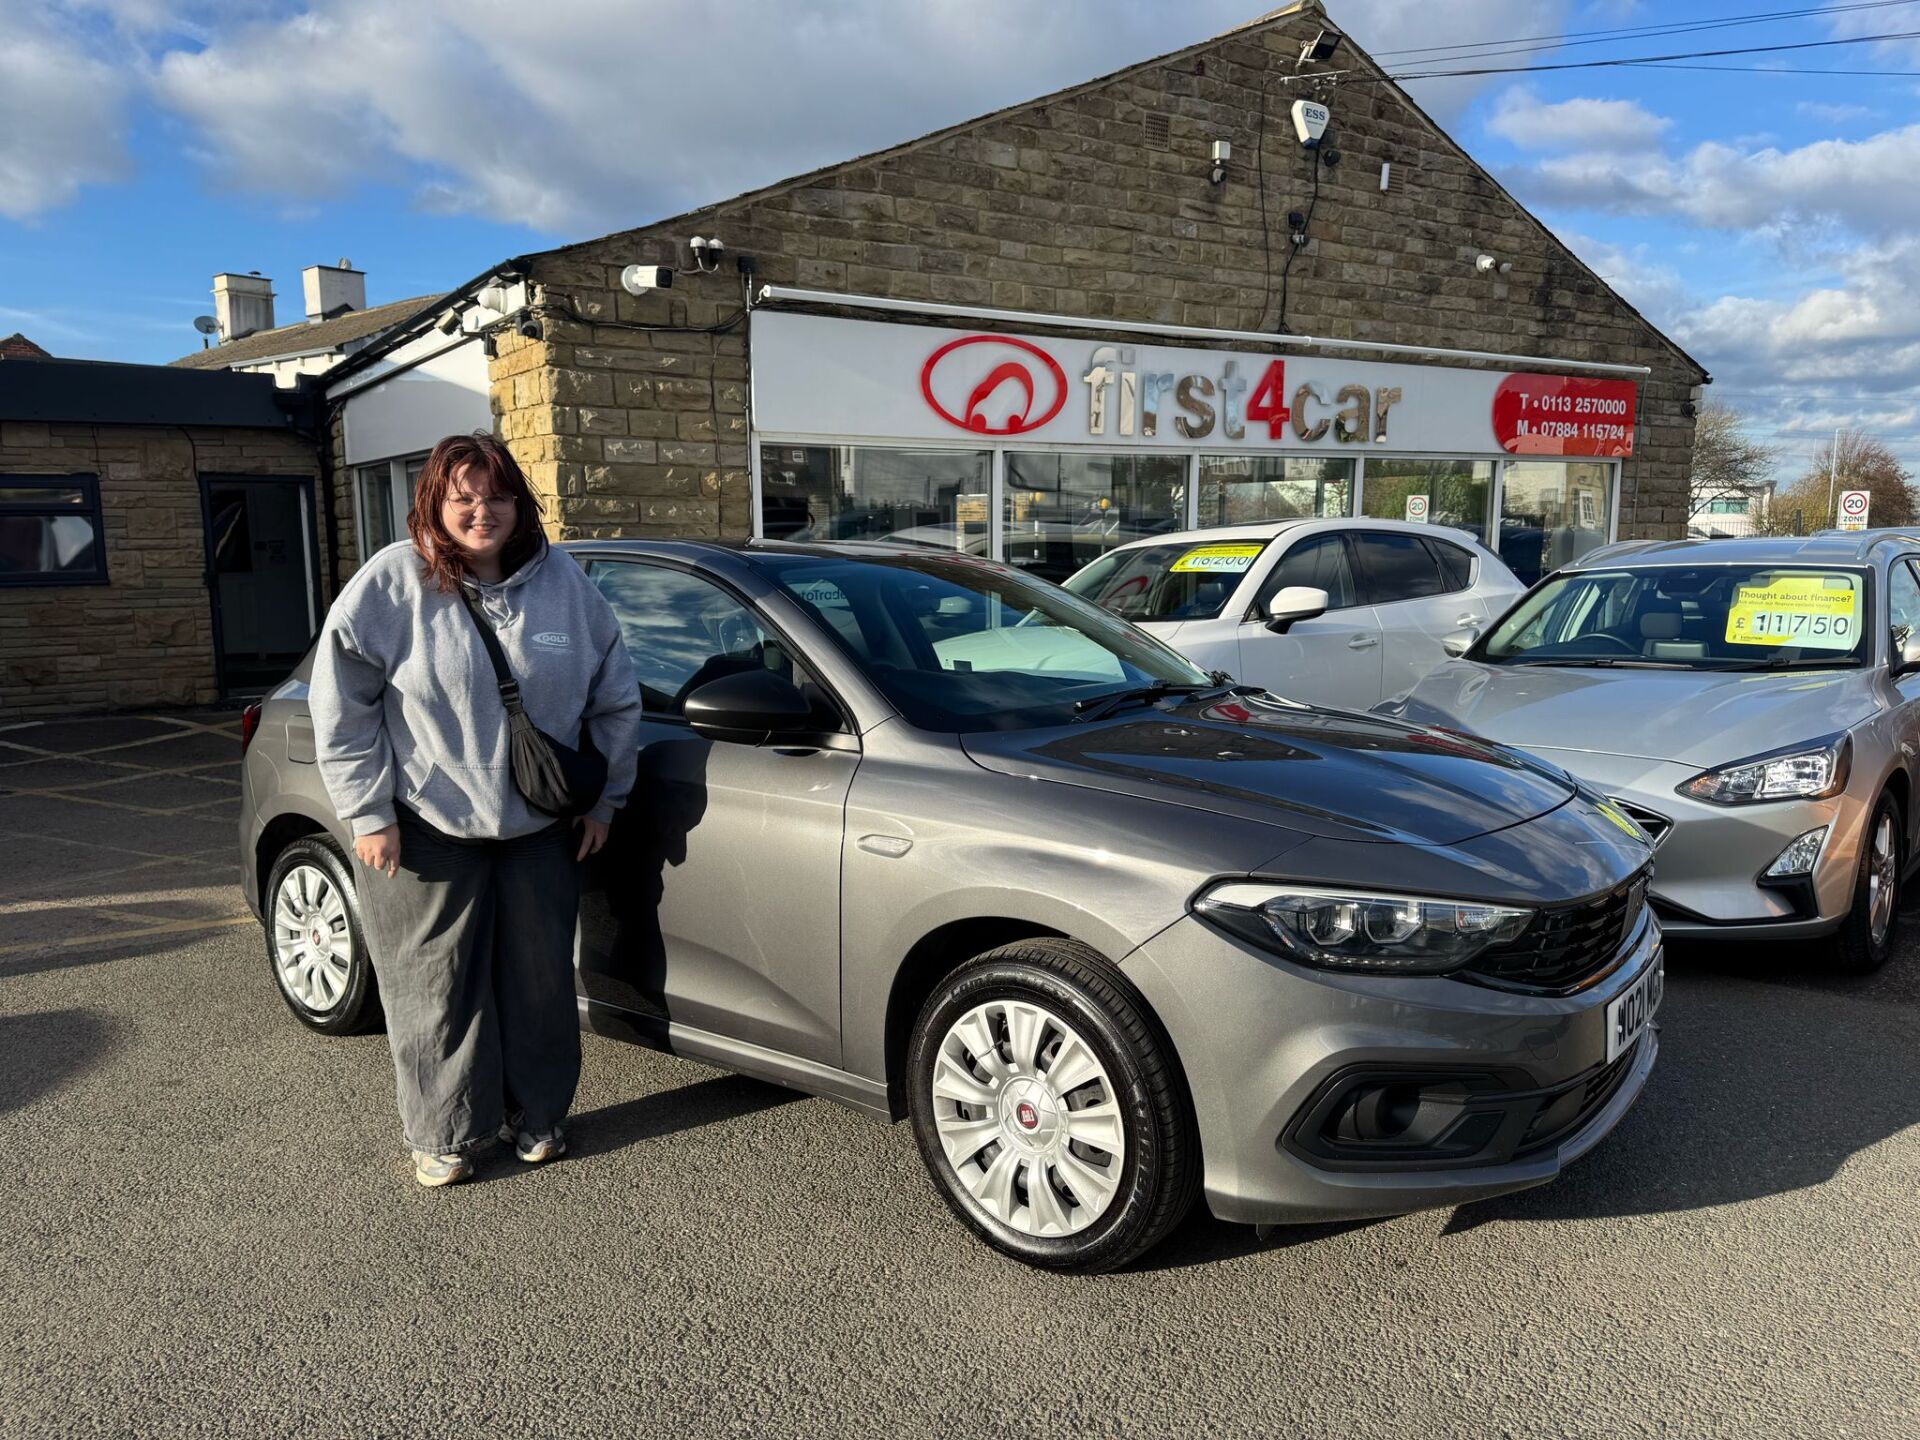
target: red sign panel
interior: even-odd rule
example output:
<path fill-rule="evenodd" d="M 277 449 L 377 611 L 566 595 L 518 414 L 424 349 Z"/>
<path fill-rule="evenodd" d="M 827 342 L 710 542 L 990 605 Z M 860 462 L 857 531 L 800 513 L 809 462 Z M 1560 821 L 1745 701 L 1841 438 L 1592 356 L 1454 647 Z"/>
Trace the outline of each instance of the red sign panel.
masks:
<path fill-rule="evenodd" d="M 969 335 L 944 344 L 930 355 L 921 370 L 921 392 L 928 406 L 949 423 L 981 435 L 1016 435 L 1042 427 L 1062 410 L 1067 396 L 1067 379 L 1061 367 L 1046 351 L 1028 341 L 1001 335 Z"/>
<path fill-rule="evenodd" d="M 1507 453 L 1525 456 L 1579 456 L 1617 458 L 1631 455 L 1636 415 L 1636 387 L 1631 381 L 1530 374 L 1507 375 L 1496 390 L 1492 408 L 1493 429 L 1500 444 Z"/>

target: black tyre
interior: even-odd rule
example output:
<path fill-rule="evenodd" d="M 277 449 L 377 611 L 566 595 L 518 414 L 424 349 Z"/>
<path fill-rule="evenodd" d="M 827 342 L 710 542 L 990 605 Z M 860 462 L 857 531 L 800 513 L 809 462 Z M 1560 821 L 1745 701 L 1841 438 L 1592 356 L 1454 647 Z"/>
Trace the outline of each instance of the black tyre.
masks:
<path fill-rule="evenodd" d="M 956 1214 L 988 1244 L 1037 1268 L 1094 1272 L 1125 1264 L 1163 1239 L 1191 1209 L 1201 1178 L 1199 1144 L 1189 1101 L 1166 1040 L 1139 997 L 1113 967 L 1085 945 L 1038 938 L 985 953 L 948 976 L 927 1000 L 913 1031 L 906 1064 L 909 1105 L 916 1140 L 936 1186 Z"/>
<path fill-rule="evenodd" d="M 296 1018 L 311 1029 L 329 1035 L 355 1034 L 376 1028 L 383 1019 L 351 869 L 333 841 L 321 836 L 309 836 L 293 841 L 275 860 L 263 896 L 268 959 L 277 990 Z"/>
<path fill-rule="evenodd" d="M 1831 964 L 1843 973 L 1864 974 L 1880 969 L 1890 957 L 1899 923 L 1901 877 L 1904 867 L 1903 818 L 1898 799 L 1883 792 L 1876 805 L 1863 836 L 1857 867 L 1853 903 L 1845 922 L 1832 939 Z"/>

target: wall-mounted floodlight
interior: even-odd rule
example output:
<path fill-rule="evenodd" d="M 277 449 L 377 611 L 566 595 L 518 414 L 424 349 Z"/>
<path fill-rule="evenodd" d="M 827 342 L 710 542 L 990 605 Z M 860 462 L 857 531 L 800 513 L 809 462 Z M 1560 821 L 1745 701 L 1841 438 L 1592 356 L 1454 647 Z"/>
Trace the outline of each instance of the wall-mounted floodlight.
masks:
<path fill-rule="evenodd" d="M 1323 63 L 1331 59 L 1341 45 L 1343 37 L 1339 32 L 1321 29 L 1314 39 L 1303 44 L 1297 64 L 1297 69 L 1308 63 Z"/>
<path fill-rule="evenodd" d="M 1212 170 L 1210 174 L 1211 182 L 1217 185 L 1222 182 L 1227 164 L 1231 158 L 1231 142 L 1224 138 L 1213 140 L 1211 147 Z"/>

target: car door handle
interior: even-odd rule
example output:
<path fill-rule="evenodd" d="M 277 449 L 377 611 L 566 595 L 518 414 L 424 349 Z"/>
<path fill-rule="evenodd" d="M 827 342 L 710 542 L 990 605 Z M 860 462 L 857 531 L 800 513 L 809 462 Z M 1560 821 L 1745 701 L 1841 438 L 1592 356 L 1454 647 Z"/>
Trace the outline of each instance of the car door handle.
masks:
<path fill-rule="evenodd" d="M 1455 626 L 1460 627 L 1470 627 L 1479 623 L 1480 617 L 1472 612 L 1467 612 L 1456 617 Z"/>
<path fill-rule="evenodd" d="M 1352 636 L 1347 643 L 1347 648 L 1357 651 L 1375 647 L 1379 642 L 1377 637 L 1364 634 Z"/>

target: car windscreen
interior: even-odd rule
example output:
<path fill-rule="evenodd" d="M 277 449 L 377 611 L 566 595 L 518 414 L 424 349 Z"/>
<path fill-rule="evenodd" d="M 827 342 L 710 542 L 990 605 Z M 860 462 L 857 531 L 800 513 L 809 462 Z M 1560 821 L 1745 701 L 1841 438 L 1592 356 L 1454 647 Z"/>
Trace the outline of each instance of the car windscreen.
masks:
<path fill-rule="evenodd" d="M 1210 677 L 1157 640 L 1068 592 L 991 562 L 932 554 L 847 558 L 812 555 L 761 555 L 756 561 L 773 582 L 799 603 L 909 721 L 921 729 L 960 733 L 1061 724 L 1076 718 L 1075 705 L 1146 687 L 1206 687 Z"/>
<path fill-rule="evenodd" d="M 1611 568 L 1556 576 L 1524 599 L 1469 655 L 1496 664 L 1711 669 L 1805 668 L 1856 665 L 1869 658 L 1867 581 L 1864 571 L 1747 563 Z"/>
<path fill-rule="evenodd" d="M 1269 542 L 1260 538 L 1143 545 L 1112 551 L 1098 558 L 1064 582 L 1065 589 L 1130 621 L 1175 621 L 1216 618 Z"/>

